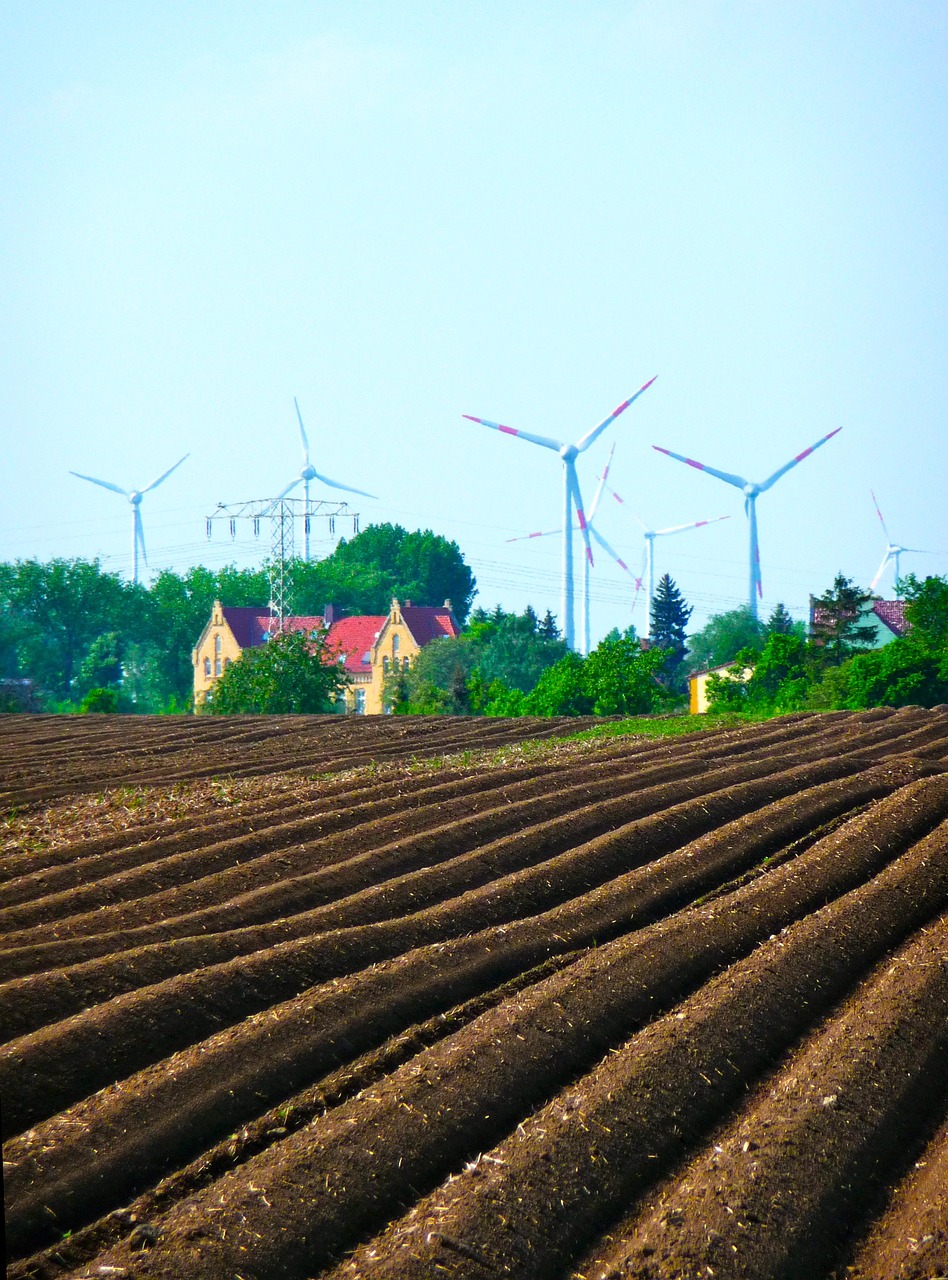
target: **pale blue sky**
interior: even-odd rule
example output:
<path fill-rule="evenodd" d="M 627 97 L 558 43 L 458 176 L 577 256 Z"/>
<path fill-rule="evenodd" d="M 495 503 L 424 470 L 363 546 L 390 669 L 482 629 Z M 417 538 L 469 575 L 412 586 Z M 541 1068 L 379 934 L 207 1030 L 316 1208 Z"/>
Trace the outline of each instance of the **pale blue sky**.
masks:
<path fill-rule="evenodd" d="M 218 503 L 274 495 L 301 465 L 292 397 L 299 397 L 318 470 L 381 497 L 352 500 L 363 521 L 392 520 L 455 537 L 478 576 L 481 604 L 559 609 L 559 540 L 508 545 L 504 539 L 560 523 L 560 464 L 554 455 L 462 420 L 464 412 L 575 440 L 652 375 L 659 380 L 580 461 L 586 503 L 613 441 L 615 488 L 655 527 L 729 514 L 732 520 L 658 543 L 658 571 L 670 571 L 701 618 L 746 601 L 747 528 L 739 492 L 653 452 L 653 442 L 758 481 L 837 426 L 844 431 L 759 499 L 764 611 L 782 598 L 798 617 L 839 569 L 868 586 L 886 546 L 868 492 L 874 488 L 894 539 L 935 553 L 904 559 L 903 569 L 948 574 L 948 519 L 945 505 L 948 312 L 948 7 L 943 3 L 726 2 L 564 3 L 176 3 L 7 0 L 0 9 L 3 503 L 0 558 L 100 555 L 107 566 L 128 573 L 130 513 L 122 498 L 70 477 L 70 468 L 130 486 L 146 484 L 190 448 L 191 457 L 142 507 L 152 568 L 259 559 L 259 543 L 204 537 L 204 518 Z M 630 582 L 600 555 L 594 585 L 593 636 L 629 621 Z M 643 548 L 639 531 L 614 503 L 600 525 L 609 542 L 637 569 Z"/>

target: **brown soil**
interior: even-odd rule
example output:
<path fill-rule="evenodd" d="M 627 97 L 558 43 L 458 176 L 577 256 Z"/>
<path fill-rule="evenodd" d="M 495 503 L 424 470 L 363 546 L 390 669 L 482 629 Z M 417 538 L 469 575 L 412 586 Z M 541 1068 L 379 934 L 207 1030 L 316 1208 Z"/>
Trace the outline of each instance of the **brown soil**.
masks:
<path fill-rule="evenodd" d="M 948 1109 L 948 709 L 811 716 L 659 743 L 632 739 L 517 747 L 551 722 L 268 720 L 140 721 L 4 717 L 0 796 L 21 809 L 7 818 L 0 881 L 5 1046 L 1 1051 L 8 1273 L 15 1276 L 568 1276 L 936 1276 L 945 1258 Z"/>

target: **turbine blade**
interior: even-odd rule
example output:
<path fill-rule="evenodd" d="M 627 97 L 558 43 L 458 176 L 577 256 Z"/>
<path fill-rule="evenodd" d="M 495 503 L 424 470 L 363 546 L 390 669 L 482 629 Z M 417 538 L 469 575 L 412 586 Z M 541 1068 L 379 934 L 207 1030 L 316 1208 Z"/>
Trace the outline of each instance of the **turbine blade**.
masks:
<path fill-rule="evenodd" d="M 698 470 L 706 472 L 737 488 L 743 489 L 748 482 L 743 477 L 718 470 L 707 465 L 659 446 L 652 445 L 653 449 L 682 462 Z"/>
<path fill-rule="evenodd" d="M 314 477 L 330 487 L 367 497 L 377 499 L 377 495 L 337 482 L 317 472 L 313 472 Z"/>
<path fill-rule="evenodd" d="M 759 486 L 759 493 L 767 491 L 776 481 L 838 433 L 843 428 L 837 428 L 803 451 L 777 470 Z"/>
<path fill-rule="evenodd" d="M 191 455 L 186 454 L 170 468 L 155 480 L 141 490 L 143 494 L 155 488 L 159 485 Z"/>
<path fill-rule="evenodd" d="M 589 532 L 596 541 L 621 569 L 631 576 L 632 572 L 626 564 L 605 539 L 598 532 L 593 525 L 589 524 Z"/>
<path fill-rule="evenodd" d="M 558 535 L 562 534 L 562 529 L 558 529 L 553 531 L 544 531 L 532 532 L 527 535 L 522 535 L 504 540 L 507 542 L 514 542 Z"/>
<path fill-rule="evenodd" d="M 894 555 L 887 549 L 882 561 L 870 585 L 869 590 L 871 592 L 875 591 L 876 587 L 883 575 L 890 561 L 894 559 Z"/>
<path fill-rule="evenodd" d="M 502 433 L 521 438 L 531 442 L 558 452 L 563 446 L 560 442 L 550 438 L 529 433 L 489 420 L 464 414 L 465 419 L 479 423 Z"/>
<path fill-rule="evenodd" d="M 302 478 L 298 476 L 293 480 L 274 498 L 273 503 L 274 505 L 285 497 L 301 482 Z"/>
<path fill-rule="evenodd" d="M 585 546 L 586 554 L 589 564 L 594 566 L 594 561 L 589 534 L 588 523 L 585 515 L 581 493 L 575 467 L 572 462 L 566 462 L 567 482 L 576 511 L 578 522 Z"/>
<path fill-rule="evenodd" d="M 725 516 L 706 520 L 655 531 L 655 536 L 664 536 L 705 526 L 717 522 L 731 518 L 730 516 Z"/>
<path fill-rule="evenodd" d="M 615 408 L 611 414 L 590 431 L 585 434 L 575 445 L 578 452 L 584 452 L 612 422 L 632 404 L 653 384 L 656 379 L 657 375 L 642 386 L 639 390 Z"/>
<path fill-rule="evenodd" d="M 134 537 L 137 542 L 141 552 L 143 562 L 147 568 L 148 562 L 140 507 L 136 505 L 134 508 Z"/>
<path fill-rule="evenodd" d="M 885 535 L 887 543 L 891 544 L 892 540 L 889 534 L 877 500 L 874 493 L 870 488 L 870 493 L 879 519 Z"/>
<path fill-rule="evenodd" d="M 615 449 L 615 445 L 613 443 L 605 469 L 599 481 L 590 509 L 588 517 L 588 523 L 592 525 L 597 511 L 602 494 L 604 490 Z"/>
<path fill-rule="evenodd" d="M 310 459 L 308 439 L 306 434 L 297 399 L 294 396 L 294 404 L 296 408 L 300 432 L 304 453 L 304 466 L 309 466 Z"/>
<path fill-rule="evenodd" d="M 130 491 L 110 482 L 72 471 L 68 472 L 75 476 L 127 497 L 130 495 Z"/>

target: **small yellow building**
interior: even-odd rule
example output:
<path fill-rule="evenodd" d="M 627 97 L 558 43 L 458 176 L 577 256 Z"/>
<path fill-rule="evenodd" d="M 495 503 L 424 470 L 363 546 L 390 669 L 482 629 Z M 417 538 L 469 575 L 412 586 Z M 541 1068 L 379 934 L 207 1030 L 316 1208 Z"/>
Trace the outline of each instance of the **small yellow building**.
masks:
<path fill-rule="evenodd" d="M 751 669 L 746 669 L 738 676 L 731 674 L 733 664 L 726 664 L 692 674 L 689 678 L 689 710 L 691 714 L 705 714 L 709 709 L 709 703 L 707 693 L 709 678 L 714 675 L 719 678 L 743 681 L 747 680 L 751 674 Z"/>
<path fill-rule="evenodd" d="M 317 634 L 328 630 L 327 649 L 344 668 L 348 683 L 344 699 L 338 710 L 354 714 L 381 714 L 385 710 L 383 694 L 386 679 L 396 671 L 407 670 L 422 648 L 435 639 L 459 636 L 460 629 L 448 600 L 442 607 L 413 606 L 409 600 L 402 604 L 395 598 L 388 615 L 362 615 L 335 620 L 332 606 L 328 606 L 322 616 L 290 617 L 283 622 L 286 629 Z M 195 710 L 199 710 L 216 681 L 245 648 L 264 645 L 274 631 L 274 618 L 268 609 L 223 607 L 219 601 L 215 601 L 211 617 L 192 652 Z"/>

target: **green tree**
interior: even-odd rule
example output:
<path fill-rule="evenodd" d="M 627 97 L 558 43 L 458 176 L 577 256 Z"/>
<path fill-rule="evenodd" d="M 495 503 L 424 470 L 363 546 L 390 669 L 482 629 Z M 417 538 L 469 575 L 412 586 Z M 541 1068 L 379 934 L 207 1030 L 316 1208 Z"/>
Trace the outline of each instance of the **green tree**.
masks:
<path fill-rule="evenodd" d="M 324 633 L 311 638 L 300 632 L 285 632 L 277 635 L 261 647 L 244 650 L 239 660 L 229 665 L 216 683 L 205 710 L 213 714 L 280 714 L 323 713 L 333 711 L 345 686 L 346 677 L 328 649 Z"/>
<path fill-rule="evenodd" d="M 693 610 L 684 600 L 677 586 L 667 573 L 659 581 L 651 607 L 651 639 L 653 646 L 664 651 L 666 656 L 662 675 L 668 688 L 679 693 L 684 688 L 683 665 L 687 653 L 686 642 L 686 627 Z"/>
<path fill-rule="evenodd" d="M 591 701 L 594 715 L 635 715 L 652 713 L 669 705 L 675 697 L 657 680 L 665 665 L 665 654 L 659 649 L 643 649 L 631 627 L 624 635 L 615 630 L 605 637 L 586 659 L 583 674 L 584 686 Z"/>
<path fill-rule="evenodd" d="M 948 578 L 931 576 L 921 581 L 912 573 L 901 580 L 906 603 L 905 616 L 912 629 L 912 635 L 929 649 L 940 651 L 948 650 Z"/>
<path fill-rule="evenodd" d="M 871 594 L 860 589 L 849 578 L 837 573 L 832 587 L 821 596 L 814 598 L 812 604 L 811 640 L 821 659 L 822 665 L 838 665 L 853 654 L 872 645 L 876 632 L 875 627 L 862 621 L 864 607 L 873 599 Z"/>
<path fill-rule="evenodd" d="M 370 576 L 363 579 L 371 586 L 371 598 L 364 598 L 357 612 L 386 613 L 393 597 L 419 605 L 440 606 L 447 598 L 459 623 L 466 621 L 476 589 L 475 580 L 456 543 L 435 534 L 430 530 L 409 532 L 399 525 L 381 524 L 369 526 L 349 541 L 341 540 L 333 555 L 321 563 L 324 571 L 346 570 L 351 574 Z M 322 597 L 318 602 L 311 600 L 315 611 L 327 602 L 338 603 Z M 324 597 L 326 588 L 319 584 Z M 326 578 L 327 586 L 334 580 Z"/>
<path fill-rule="evenodd" d="M 117 690 L 122 681 L 123 672 L 122 661 L 124 648 L 123 637 L 117 630 L 101 633 L 91 644 L 83 660 L 76 678 L 73 682 L 73 693 L 81 697 L 89 691 L 97 688 Z"/>
<path fill-rule="evenodd" d="M 689 657 L 686 665 L 690 671 L 704 670 L 730 663 L 740 651 L 746 648 L 761 648 L 764 629 L 747 606 L 740 608 L 710 616 L 704 627 L 688 638 Z"/>
<path fill-rule="evenodd" d="M 805 638 L 805 627 L 803 623 L 794 621 L 782 601 L 777 603 L 763 629 L 765 637 L 774 634 L 780 634 L 785 635 L 796 634 L 801 638 Z"/>
<path fill-rule="evenodd" d="M 113 688 L 98 687 L 90 689 L 81 700 L 79 710 L 81 714 L 115 714 L 121 710 L 119 692 Z"/>
<path fill-rule="evenodd" d="M 118 632 L 129 638 L 140 638 L 147 630 L 148 597 L 144 587 L 120 581 L 118 575 L 104 572 L 98 561 L 54 559 L 46 564 L 31 560 L 0 564 L 0 606 L 15 637 L 13 644 L 18 673 L 34 680 L 36 685 L 57 699 L 68 699 L 72 693 L 72 685 L 91 644 L 105 632 Z"/>
<path fill-rule="evenodd" d="M 568 651 L 558 662 L 544 671 L 533 691 L 524 698 L 523 707 L 524 714 L 544 716 L 570 716 L 591 714 L 594 701 L 586 690 L 583 659 L 573 651 Z"/>

